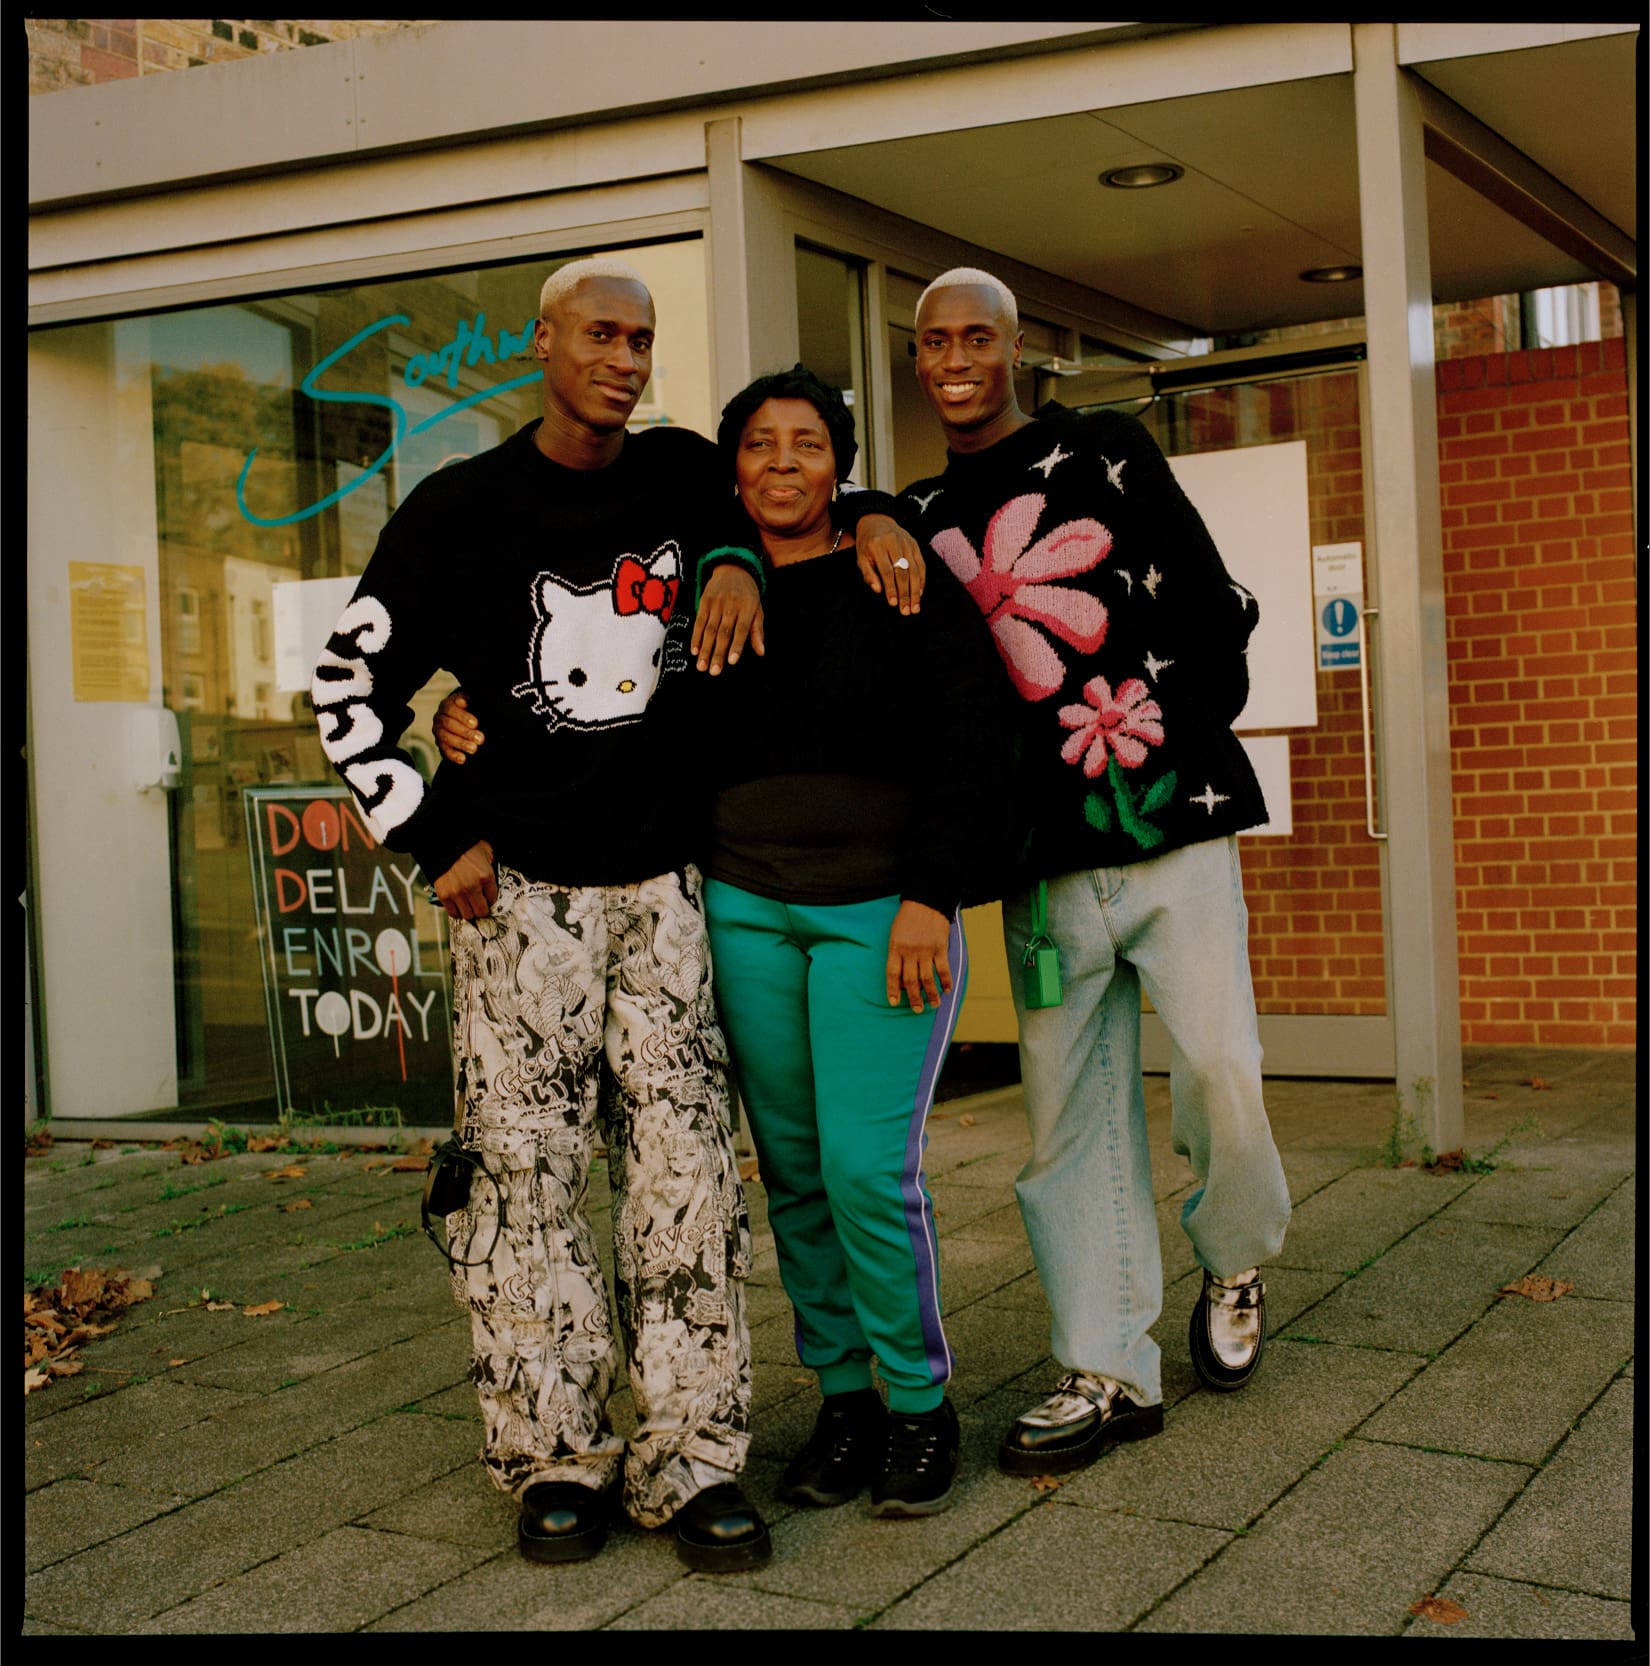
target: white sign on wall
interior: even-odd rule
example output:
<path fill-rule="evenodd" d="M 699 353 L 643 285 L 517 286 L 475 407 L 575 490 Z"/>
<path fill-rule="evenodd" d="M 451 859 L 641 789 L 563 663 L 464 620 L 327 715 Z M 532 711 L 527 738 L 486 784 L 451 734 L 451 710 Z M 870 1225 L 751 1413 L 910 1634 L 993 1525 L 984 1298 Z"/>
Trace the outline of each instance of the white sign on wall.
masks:
<path fill-rule="evenodd" d="M 1306 444 L 1298 441 L 1171 457 L 1170 467 L 1206 524 L 1229 573 L 1257 597 L 1260 619 L 1249 645 L 1250 695 L 1233 728 L 1244 731 L 1315 726 L 1317 721 L 1315 645 Z"/>
<path fill-rule="evenodd" d="M 1360 622 L 1363 610 L 1362 543 L 1354 541 L 1313 547 L 1313 584 L 1318 664 L 1320 669 L 1357 669 L 1360 664 Z"/>

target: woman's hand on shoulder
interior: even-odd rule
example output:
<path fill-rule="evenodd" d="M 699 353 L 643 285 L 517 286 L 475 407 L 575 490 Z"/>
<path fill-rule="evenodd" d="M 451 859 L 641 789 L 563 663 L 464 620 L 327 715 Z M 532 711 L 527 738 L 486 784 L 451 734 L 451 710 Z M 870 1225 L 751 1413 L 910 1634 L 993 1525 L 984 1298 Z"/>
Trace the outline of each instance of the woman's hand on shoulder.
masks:
<path fill-rule="evenodd" d="M 919 611 L 926 578 L 926 567 L 920 545 L 914 537 L 889 516 L 871 513 L 860 519 L 855 530 L 855 548 L 860 572 L 866 584 L 875 593 L 884 595 L 891 606 L 897 606 L 902 614 L 911 614 Z"/>

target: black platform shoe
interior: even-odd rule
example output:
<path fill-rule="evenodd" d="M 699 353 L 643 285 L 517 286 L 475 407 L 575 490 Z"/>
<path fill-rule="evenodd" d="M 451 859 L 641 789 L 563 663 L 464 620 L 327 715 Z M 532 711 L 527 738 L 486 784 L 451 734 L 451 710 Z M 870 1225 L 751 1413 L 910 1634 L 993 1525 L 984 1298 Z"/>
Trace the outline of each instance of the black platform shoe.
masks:
<path fill-rule="evenodd" d="M 675 1517 L 679 1558 L 694 1571 L 727 1572 L 764 1566 L 771 1558 L 772 1546 L 768 1528 L 737 1482 L 726 1482 L 707 1488 L 688 1501 Z"/>
<path fill-rule="evenodd" d="M 1091 1373 L 1070 1370 L 1061 1380 L 1054 1393 L 1014 1422 L 1003 1437 L 998 1450 L 999 1468 L 1006 1473 L 1040 1475 L 1066 1473 L 1092 1464 L 1112 1443 L 1155 1436 L 1163 1427 L 1162 1404 L 1138 1405 L 1116 1383 Z"/>
<path fill-rule="evenodd" d="M 607 1538 L 612 1501 L 610 1493 L 570 1482 L 542 1481 L 529 1485 L 522 1494 L 517 1538 L 524 1557 L 540 1563 L 570 1562 L 590 1558 L 601 1549 Z"/>

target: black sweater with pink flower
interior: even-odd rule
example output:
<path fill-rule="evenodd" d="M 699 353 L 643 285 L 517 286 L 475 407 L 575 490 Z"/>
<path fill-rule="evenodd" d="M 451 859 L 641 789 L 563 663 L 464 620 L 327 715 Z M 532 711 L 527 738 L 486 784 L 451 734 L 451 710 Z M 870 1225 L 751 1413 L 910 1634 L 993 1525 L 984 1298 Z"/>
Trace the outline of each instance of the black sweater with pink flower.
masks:
<path fill-rule="evenodd" d="M 1112 410 L 1076 414 L 1050 402 L 1028 424 L 980 453 L 950 453 L 944 473 L 905 488 L 900 516 L 963 584 L 981 610 L 1023 710 L 1022 818 L 1030 829 L 1025 878 L 1125 864 L 1259 824 L 1267 818 L 1263 797 L 1247 755 L 1230 727 L 1248 699 L 1247 646 L 1259 614 L 1254 597 L 1228 573 L 1201 518 L 1143 424 Z"/>

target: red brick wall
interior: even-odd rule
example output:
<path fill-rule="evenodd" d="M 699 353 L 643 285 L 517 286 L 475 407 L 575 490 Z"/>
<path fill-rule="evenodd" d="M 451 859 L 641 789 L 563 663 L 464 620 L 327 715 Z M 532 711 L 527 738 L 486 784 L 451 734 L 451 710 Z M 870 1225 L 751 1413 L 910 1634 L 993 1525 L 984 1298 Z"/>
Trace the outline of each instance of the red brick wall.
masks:
<path fill-rule="evenodd" d="M 194 67 L 412 26 L 412 20 L 244 20 L 210 19 L 170 20 L 30 19 L 25 23 L 30 59 L 30 94 L 34 94 L 163 71 Z"/>
<path fill-rule="evenodd" d="M 1287 840 L 1261 836 L 1242 841 L 1246 899 L 1251 915 L 1251 963 L 1259 1009 L 1267 1013 L 1381 1014 L 1385 1011 L 1384 957 L 1378 846 L 1367 837 L 1361 703 L 1356 672 L 1317 673 L 1318 727 L 1288 734 L 1294 835 Z M 1349 372 L 1267 387 L 1270 439 L 1306 441 L 1311 540 L 1315 544 L 1365 540 L 1358 378 Z"/>
<path fill-rule="evenodd" d="M 1635 1040 L 1638 641 L 1624 342 L 1613 341 L 1452 361 L 1437 367 L 1463 1035 L 1468 1042 L 1631 1046 Z"/>
<path fill-rule="evenodd" d="M 1437 372 L 1463 1040 L 1472 1043 L 1632 1046 L 1635 1040 L 1638 643 L 1624 344 L 1619 338 L 1575 347 L 1445 360 Z M 1365 834 L 1359 681 L 1347 672 L 1318 674 L 1319 727 L 1289 736 L 1295 834 L 1289 841 L 1255 838 L 1242 844 L 1257 1003 L 1267 1013 L 1381 1013 L 1385 1004 L 1377 853 Z M 1350 377 L 1308 383 L 1316 391 L 1273 436 L 1307 439 L 1313 543 L 1364 538 L 1357 408 Z"/>

